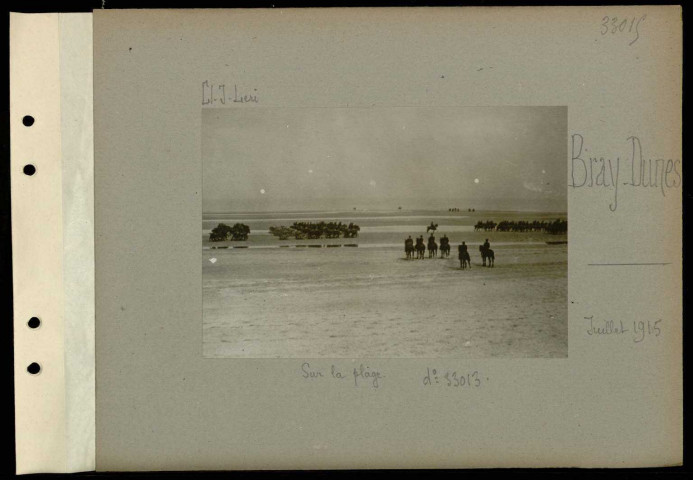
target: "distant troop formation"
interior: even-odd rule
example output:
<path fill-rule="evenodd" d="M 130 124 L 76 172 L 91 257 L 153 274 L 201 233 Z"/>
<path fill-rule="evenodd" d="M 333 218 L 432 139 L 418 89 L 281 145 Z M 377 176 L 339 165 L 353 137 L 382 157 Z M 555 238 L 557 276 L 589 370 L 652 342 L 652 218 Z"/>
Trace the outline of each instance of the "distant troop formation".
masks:
<path fill-rule="evenodd" d="M 243 241 L 247 240 L 250 233 L 250 229 L 249 226 L 241 223 L 235 223 L 232 227 L 223 223 L 219 223 L 218 226 L 212 229 L 209 235 L 209 242 L 228 241 L 228 240 L 239 241 Z"/>
<path fill-rule="evenodd" d="M 491 221 L 478 221 L 474 226 L 474 231 L 521 232 L 543 232 L 551 234 L 567 234 L 567 220 L 559 219 L 552 221 L 507 221 L 505 220 L 498 223 Z"/>
<path fill-rule="evenodd" d="M 331 221 L 329 222 L 322 221 L 318 222 L 294 222 L 290 227 L 282 226 L 273 226 L 269 227 L 269 233 L 277 237 L 281 240 L 286 240 L 290 237 L 300 240 L 307 239 L 332 238 L 357 238 L 360 230 L 359 226 L 353 223 L 345 224 L 341 222 Z"/>
<path fill-rule="evenodd" d="M 404 242 L 406 258 L 407 260 L 416 259 L 424 259 L 426 251 L 428 251 L 428 258 L 437 258 L 439 248 L 441 253 L 440 258 L 445 258 L 449 257 L 451 248 L 449 238 L 444 234 L 440 239 L 440 246 L 436 241 L 435 235 L 431 234 L 426 243 L 422 234 L 414 240 L 410 235 Z M 479 251 L 481 255 L 483 266 L 493 267 L 495 259 L 494 251 L 489 247 L 491 246 L 487 238 L 483 244 L 479 246 Z M 460 263 L 460 268 L 464 269 L 471 268 L 471 261 L 467 243 L 463 241 L 458 247 L 458 256 Z"/>

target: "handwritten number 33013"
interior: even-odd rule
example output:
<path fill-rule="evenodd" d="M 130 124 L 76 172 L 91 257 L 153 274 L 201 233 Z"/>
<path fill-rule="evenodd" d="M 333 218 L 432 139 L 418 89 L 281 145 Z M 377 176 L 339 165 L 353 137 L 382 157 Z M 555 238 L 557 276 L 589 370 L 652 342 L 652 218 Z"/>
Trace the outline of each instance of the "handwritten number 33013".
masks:
<path fill-rule="evenodd" d="M 609 34 L 609 33 L 614 34 L 626 32 L 634 34 L 634 39 L 628 44 L 630 45 L 634 44 L 639 38 L 639 32 L 638 28 L 641 22 L 645 20 L 646 16 L 645 14 L 640 17 L 621 18 L 614 16 L 604 16 L 601 25 L 601 32 L 602 36 Z"/>

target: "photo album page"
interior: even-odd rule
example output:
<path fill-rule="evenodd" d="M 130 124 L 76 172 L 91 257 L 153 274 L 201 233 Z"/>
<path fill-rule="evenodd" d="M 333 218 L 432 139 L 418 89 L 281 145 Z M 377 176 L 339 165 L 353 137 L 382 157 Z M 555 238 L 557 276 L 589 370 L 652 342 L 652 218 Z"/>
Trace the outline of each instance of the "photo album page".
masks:
<path fill-rule="evenodd" d="M 52 124 L 35 114 L 33 126 L 22 124 L 33 86 L 16 87 L 13 135 L 14 242 L 36 230 L 27 220 L 40 213 L 59 240 L 40 253 L 40 239 L 16 252 L 15 289 L 21 280 L 15 317 L 18 467 L 23 472 L 50 471 L 552 467 L 662 467 L 682 464 L 682 27 L 680 6 L 610 6 L 606 7 L 240 9 L 219 10 L 98 10 L 91 14 L 46 14 L 41 39 L 34 39 L 30 15 L 14 15 L 13 45 L 43 42 L 45 59 L 18 57 L 12 69 L 18 79 L 43 67 L 55 78 Z M 49 261 L 57 295 L 48 305 L 61 322 L 54 328 L 49 314 L 34 311 L 29 273 L 41 267 Z M 37 128 L 53 131 L 52 156 L 28 175 L 22 149 L 36 149 Z M 58 370 L 35 349 L 35 337 L 61 364 Z M 58 411 L 41 403 L 53 396 L 61 398 Z M 52 450 L 32 451 L 38 435 Z"/>

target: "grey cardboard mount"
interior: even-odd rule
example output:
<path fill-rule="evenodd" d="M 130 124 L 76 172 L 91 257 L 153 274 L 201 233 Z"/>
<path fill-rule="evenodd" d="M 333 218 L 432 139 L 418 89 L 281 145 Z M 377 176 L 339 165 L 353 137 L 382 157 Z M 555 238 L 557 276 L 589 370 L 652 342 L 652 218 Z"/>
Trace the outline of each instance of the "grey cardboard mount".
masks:
<path fill-rule="evenodd" d="M 522 467 L 643 467 L 677 465 L 682 462 L 682 384 L 681 187 L 630 185 L 634 138 L 638 140 L 644 160 L 681 161 L 682 28 L 680 7 L 652 6 L 602 7 L 273 9 L 269 10 L 101 10 L 93 12 L 93 47 L 95 376 L 95 467 L 97 471 L 258 469 Z M 349 370 L 365 362 L 385 375 L 378 388 L 308 381 L 300 373 L 303 359 L 207 359 L 202 356 L 201 219 L 201 115 L 204 108 L 458 106 L 567 106 L 568 115 L 568 302 L 569 354 L 565 359 L 318 359 L 311 361 L 328 371 L 332 363 Z M 466 391 L 427 387 L 423 380 L 428 368 L 481 371 L 484 387 Z M 636 342 L 631 335 L 590 335 L 590 320 L 636 326 L 658 321 L 659 334 Z M 256 92 L 258 102 L 204 104 L 205 84 Z M 594 169 L 589 182 L 575 176 L 583 160 Z M 70 469 L 89 469 L 88 462 Z"/>

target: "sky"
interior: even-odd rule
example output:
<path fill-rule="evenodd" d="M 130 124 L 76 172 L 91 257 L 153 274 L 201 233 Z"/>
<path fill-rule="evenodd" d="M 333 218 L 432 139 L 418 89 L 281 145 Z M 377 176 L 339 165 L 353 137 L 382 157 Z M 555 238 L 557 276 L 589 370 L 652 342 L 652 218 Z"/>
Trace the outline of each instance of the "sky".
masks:
<path fill-rule="evenodd" d="M 361 108 L 273 108 L 253 106 L 247 108 L 203 109 L 202 119 L 203 212 L 221 212 L 293 210 L 402 208 L 407 209 L 467 208 L 567 212 L 567 107 L 383 107 Z"/>

